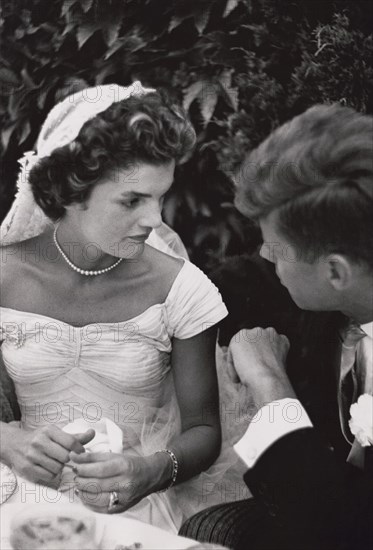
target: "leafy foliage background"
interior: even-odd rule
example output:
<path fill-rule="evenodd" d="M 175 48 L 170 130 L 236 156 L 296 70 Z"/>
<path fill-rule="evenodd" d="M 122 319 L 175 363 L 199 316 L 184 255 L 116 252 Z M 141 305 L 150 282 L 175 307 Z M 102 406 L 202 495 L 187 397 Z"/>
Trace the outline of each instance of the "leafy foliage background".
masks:
<path fill-rule="evenodd" d="M 0 24 L 1 43 L 0 98 L 2 173 L 0 216 L 2 220 L 13 199 L 18 168 L 17 160 L 25 151 L 33 148 L 41 125 L 51 107 L 69 94 L 88 86 L 115 82 L 124 86 L 139 78 L 144 85 L 166 88 L 186 106 L 198 133 L 198 147 L 189 161 L 179 168 L 173 189 L 165 204 L 164 219 L 179 232 L 195 263 L 208 272 L 228 256 L 253 250 L 258 242 L 258 231 L 234 209 L 231 176 L 246 152 L 257 145 L 273 128 L 317 102 L 340 102 L 354 107 L 360 111 L 372 113 L 373 70 L 371 64 L 373 50 L 371 1 L 365 0 L 186 0 L 3 0 Z"/>

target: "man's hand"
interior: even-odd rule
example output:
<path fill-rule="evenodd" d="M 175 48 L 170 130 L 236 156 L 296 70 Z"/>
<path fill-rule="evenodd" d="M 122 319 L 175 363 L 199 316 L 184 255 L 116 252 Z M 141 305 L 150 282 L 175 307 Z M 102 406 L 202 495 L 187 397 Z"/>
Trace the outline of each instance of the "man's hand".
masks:
<path fill-rule="evenodd" d="M 230 342 L 228 359 L 233 363 L 234 369 L 240 381 L 250 389 L 255 403 L 258 409 L 269 402 L 287 397 L 296 397 L 286 373 L 285 363 L 290 344 L 286 336 L 280 335 L 272 327 L 264 329 L 259 327 L 254 329 L 243 329 L 234 336 Z"/>
<path fill-rule="evenodd" d="M 234 335 L 230 342 L 229 349 L 229 355 L 234 364 L 235 370 L 242 383 L 249 386 L 256 381 L 257 375 L 263 375 L 267 370 L 269 374 L 285 374 L 285 362 L 290 345 L 286 336 L 278 334 L 273 327 L 263 329 L 259 327 L 253 329 L 243 329 Z"/>

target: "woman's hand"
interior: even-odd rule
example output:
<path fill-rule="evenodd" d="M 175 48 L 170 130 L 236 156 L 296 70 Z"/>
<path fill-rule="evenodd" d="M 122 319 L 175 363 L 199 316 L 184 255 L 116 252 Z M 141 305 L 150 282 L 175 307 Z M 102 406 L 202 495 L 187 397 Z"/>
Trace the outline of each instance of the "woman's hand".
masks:
<path fill-rule="evenodd" d="M 77 453 L 85 453 L 84 445 L 93 439 L 95 432 L 91 429 L 81 434 L 68 434 L 56 426 L 51 425 L 31 431 L 27 431 L 9 426 L 8 429 L 2 430 L 2 445 L 7 447 L 4 456 L 16 473 L 29 480 L 56 488 L 59 486 L 63 467 L 69 460 L 69 454 L 72 450 Z"/>
<path fill-rule="evenodd" d="M 258 408 L 269 402 L 286 397 L 296 397 L 286 373 L 285 364 L 290 345 L 286 336 L 278 334 L 273 327 L 264 329 L 259 327 L 254 329 L 244 329 L 238 332 L 231 340 L 228 352 L 228 360 L 233 363 L 234 369 L 240 381 L 250 389 L 254 400 Z"/>
<path fill-rule="evenodd" d="M 157 455 L 146 457 L 133 457 L 110 452 L 106 453 L 89 453 L 77 455 L 71 452 L 70 457 L 73 463 L 76 474 L 74 482 L 83 503 L 96 512 L 103 513 L 117 513 L 122 512 L 132 507 L 145 497 L 159 488 L 155 486 L 160 476 L 160 471 L 153 467 L 157 465 Z M 119 504 L 109 511 L 110 493 L 113 491 L 117 492 L 119 499 Z M 168 457 L 165 458 L 169 467 L 171 463 Z"/>

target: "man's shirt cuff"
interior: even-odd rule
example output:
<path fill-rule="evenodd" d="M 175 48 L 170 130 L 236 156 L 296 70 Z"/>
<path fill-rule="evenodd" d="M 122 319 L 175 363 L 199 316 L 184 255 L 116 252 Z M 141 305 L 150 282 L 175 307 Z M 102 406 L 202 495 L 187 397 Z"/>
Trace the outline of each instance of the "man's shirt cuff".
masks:
<path fill-rule="evenodd" d="M 309 417 L 306 411 L 298 400 L 294 398 L 284 398 L 267 404 L 258 411 L 251 421 L 245 435 L 233 446 L 236 452 L 249 468 L 253 467 L 261 455 L 274 443 L 280 438 L 296 430 L 313 426 Z"/>

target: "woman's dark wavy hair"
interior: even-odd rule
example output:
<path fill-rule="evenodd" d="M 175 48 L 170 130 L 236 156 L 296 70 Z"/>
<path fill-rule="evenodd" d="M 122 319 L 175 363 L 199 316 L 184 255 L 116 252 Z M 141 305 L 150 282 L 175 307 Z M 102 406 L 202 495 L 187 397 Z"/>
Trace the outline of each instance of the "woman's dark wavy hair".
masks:
<path fill-rule="evenodd" d="M 311 263 L 324 254 L 333 253 L 344 254 L 357 263 L 364 263 L 373 270 L 373 155 L 372 117 L 337 104 L 314 106 L 277 129 L 254 150 L 249 153 L 236 175 L 236 205 L 242 213 L 254 220 L 259 220 L 276 210 L 278 228 L 302 253 L 302 259 Z"/>
<path fill-rule="evenodd" d="M 152 92 L 139 97 L 134 96 L 116 103 L 84 124 L 75 140 L 64 146 L 56 149 L 47 157 L 40 160 L 30 171 L 29 180 L 34 197 L 37 203 L 48 217 L 55 221 L 64 216 L 66 206 L 75 203 L 82 203 L 87 200 L 94 186 L 110 171 L 117 168 L 129 168 L 137 163 L 142 163 L 160 166 L 174 160 L 178 163 L 194 148 L 196 137 L 194 129 L 180 106 L 173 104 L 164 92 Z"/>

